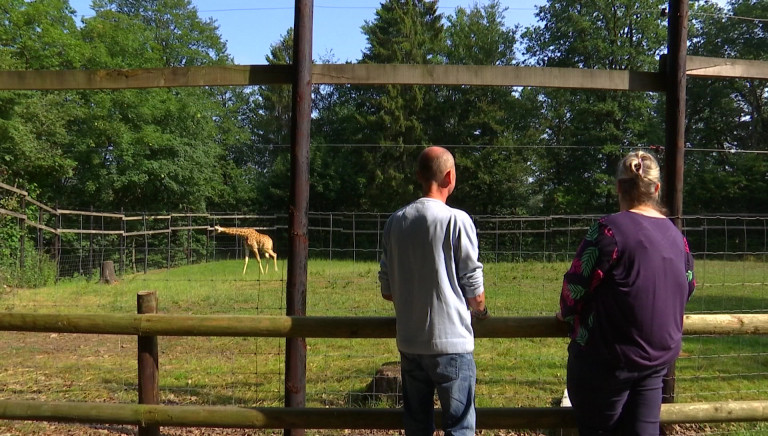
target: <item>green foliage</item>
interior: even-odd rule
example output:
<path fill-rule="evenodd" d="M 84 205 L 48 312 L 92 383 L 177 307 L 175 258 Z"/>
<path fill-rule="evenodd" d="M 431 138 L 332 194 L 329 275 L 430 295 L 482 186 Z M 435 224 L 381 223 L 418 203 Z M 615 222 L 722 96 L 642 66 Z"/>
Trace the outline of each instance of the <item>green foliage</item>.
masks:
<path fill-rule="evenodd" d="M 693 79 L 688 81 L 687 100 L 689 119 L 686 133 L 688 142 L 700 151 L 686 158 L 685 187 L 686 210 L 692 213 L 739 212 L 765 213 L 768 209 L 762 193 L 766 192 L 765 172 L 768 164 L 762 156 L 751 152 L 764 151 L 768 125 L 768 85 L 767 81 L 729 79 L 725 80 Z M 768 42 L 768 34 L 762 25 L 752 20 L 737 19 L 732 16 L 768 19 L 768 2 L 739 0 L 728 3 L 728 11 L 710 2 L 697 6 L 690 47 L 691 54 L 702 56 L 762 60 L 768 59 L 764 48 Z M 730 151 L 747 151 L 743 154 L 731 154 Z"/>
<path fill-rule="evenodd" d="M 644 94 L 595 91 L 541 90 L 537 97 L 544 103 L 541 115 L 544 132 L 544 146 L 535 160 L 537 175 L 535 182 L 543 196 L 541 214 L 606 212 L 616 208 L 613 182 L 614 172 L 620 158 L 631 149 L 663 143 L 662 115 L 658 113 L 654 98 Z M 591 2 L 568 0 L 553 0 L 540 7 L 536 15 L 542 23 L 525 30 L 523 36 L 527 42 L 526 51 L 534 63 L 541 66 L 644 71 L 654 71 L 657 65 L 656 57 L 665 45 L 666 33 L 662 20 L 656 12 L 665 4 L 662 0 Z"/>
<path fill-rule="evenodd" d="M 7 257 L 4 256 L 0 257 L 0 286 L 6 286 L 16 288 L 36 288 L 53 285 L 56 279 L 57 273 L 57 268 L 56 264 L 47 254 L 36 251 L 32 240 L 25 241 L 25 249 L 23 266 L 19 265 L 18 255 Z M 2 228 L 0 228 L 0 253 L 6 251 L 4 240 L 6 235 Z"/>
<path fill-rule="evenodd" d="M 451 203 L 475 214 L 533 215 L 603 213 L 616 209 L 614 173 L 618 160 L 631 148 L 659 149 L 664 142 L 664 100 L 662 95 L 530 88 L 446 86 L 323 86 L 313 88 L 310 209 L 389 212 L 420 195 L 413 176 L 413 161 L 423 145 L 447 145 L 456 155 L 460 181 Z M 285 212 L 290 188 L 290 85 L 245 88 L 195 88 L 101 91 L 0 92 L 0 181 L 41 190 L 38 200 L 68 208 L 137 211 L 196 211 L 225 210 Z M 475 65 L 529 65 L 656 72 L 666 44 L 666 19 L 659 14 L 665 0 L 605 1 L 550 0 L 538 7 L 538 24 L 526 29 L 506 26 L 505 9 L 495 0 L 440 14 L 436 1 L 386 0 L 361 28 L 367 42 L 360 63 Z M 0 21 L 0 69 L 102 69 L 231 64 L 215 21 L 201 18 L 190 0 L 95 0 L 93 14 L 77 26 L 72 8 L 64 0 L 5 0 Z M 696 150 L 686 153 L 685 205 L 687 213 L 766 212 L 766 165 L 762 152 L 768 129 L 766 81 L 691 79 L 688 84 L 687 143 Z M 690 53 L 694 55 L 765 60 L 768 37 L 760 21 L 736 19 L 729 16 L 766 18 L 766 1 L 732 0 L 724 8 L 712 2 L 691 2 Z M 275 43 L 266 59 L 271 65 L 292 63 L 293 30 L 289 28 Z"/>
<path fill-rule="evenodd" d="M 18 218 L 7 215 L 0 215 L 0 287 L 24 287 L 28 288 L 52 285 L 55 281 L 57 270 L 55 262 L 44 253 L 36 250 L 34 241 L 28 235 L 20 224 Z M 0 197 L 0 208 L 25 214 L 31 219 L 35 219 L 35 214 L 32 206 L 28 205 L 26 210 L 22 210 L 22 203 L 18 197 Z M 24 248 L 22 253 L 22 244 Z"/>

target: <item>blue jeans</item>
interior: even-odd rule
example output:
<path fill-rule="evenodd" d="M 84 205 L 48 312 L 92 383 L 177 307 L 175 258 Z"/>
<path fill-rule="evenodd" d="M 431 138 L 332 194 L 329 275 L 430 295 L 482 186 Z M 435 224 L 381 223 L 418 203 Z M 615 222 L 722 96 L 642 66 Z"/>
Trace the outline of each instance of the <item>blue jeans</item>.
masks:
<path fill-rule="evenodd" d="M 476 374 L 476 368 L 473 353 L 429 355 L 401 353 L 401 373 L 403 384 L 404 418 L 405 434 L 409 436 L 432 436 L 435 430 L 434 415 L 434 393 L 437 392 L 442 410 L 442 426 L 446 436 L 458 435 L 465 436 L 474 435 L 475 427 L 475 409 L 474 402 Z"/>
<path fill-rule="evenodd" d="M 632 370 L 609 364 L 606 360 L 593 358 L 580 350 L 579 345 L 570 344 L 567 373 L 567 382 L 568 394 L 576 415 L 580 435 L 609 435 L 658 436 L 660 428 L 660 412 L 662 400 L 662 380 L 667 371 L 667 367 Z"/>

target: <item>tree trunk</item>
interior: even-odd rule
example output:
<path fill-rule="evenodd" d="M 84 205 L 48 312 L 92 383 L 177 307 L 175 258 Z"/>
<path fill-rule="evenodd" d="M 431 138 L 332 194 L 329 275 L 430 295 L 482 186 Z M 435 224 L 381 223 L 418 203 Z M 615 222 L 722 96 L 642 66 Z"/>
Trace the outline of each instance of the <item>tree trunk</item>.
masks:
<path fill-rule="evenodd" d="M 101 269 L 101 278 L 99 282 L 109 284 L 114 284 L 118 282 L 116 275 L 113 261 L 103 261 Z"/>

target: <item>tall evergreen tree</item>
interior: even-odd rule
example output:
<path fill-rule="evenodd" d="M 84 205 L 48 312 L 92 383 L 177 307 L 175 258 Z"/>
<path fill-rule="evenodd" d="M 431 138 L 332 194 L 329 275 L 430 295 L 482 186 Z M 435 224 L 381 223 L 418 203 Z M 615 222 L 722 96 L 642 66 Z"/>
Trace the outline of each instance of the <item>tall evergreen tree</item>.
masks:
<path fill-rule="evenodd" d="M 428 144 L 430 139 L 424 127 L 425 121 L 436 109 L 437 102 L 435 90 L 422 86 L 406 86 L 389 85 L 360 89 L 357 112 L 361 144 L 379 144 L 383 147 L 356 150 L 361 162 L 357 167 L 367 175 L 366 186 L 360 206 L 369 210 L 391 211 L 395 205 L 406 202 L 413 198 L 416 187 L 413 181 L 413 164 L 420 149 L 411 146 Z M 361 27 L 368 41 L 360 63 L 419 64 L 441 64 L 440 51 L 444 44 L 443 16 L 437 12 L 437 2 L 420 0 L 387 0 L 380 5 L 373 21 L 368 21 Z"/>

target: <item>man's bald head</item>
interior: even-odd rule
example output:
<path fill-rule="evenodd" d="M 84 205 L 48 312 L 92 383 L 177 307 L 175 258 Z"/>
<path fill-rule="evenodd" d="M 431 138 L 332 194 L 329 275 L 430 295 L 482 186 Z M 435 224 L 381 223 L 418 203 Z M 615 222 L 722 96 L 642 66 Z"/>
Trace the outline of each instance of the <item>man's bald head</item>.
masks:
<path fill-rule="evenodd" d="M 423 150 L 418 157 L 417 166 L 417 177 L 422 183 L 431 182 L 440 183 L 443 179 L 446 173 L 455 168 L 455 162 L 451 153 L 445 148 L 437 146 L 432 146 Z"/>

